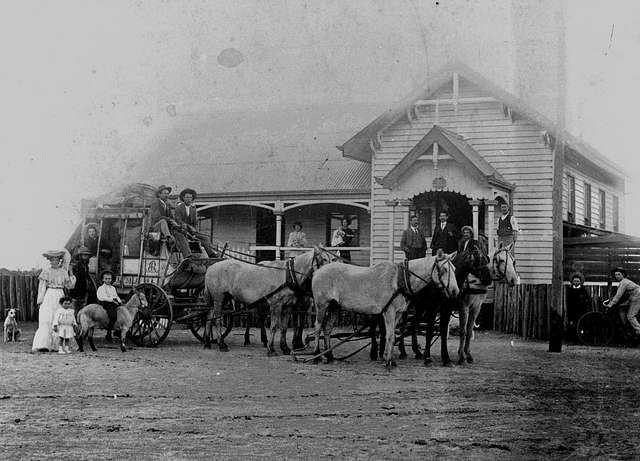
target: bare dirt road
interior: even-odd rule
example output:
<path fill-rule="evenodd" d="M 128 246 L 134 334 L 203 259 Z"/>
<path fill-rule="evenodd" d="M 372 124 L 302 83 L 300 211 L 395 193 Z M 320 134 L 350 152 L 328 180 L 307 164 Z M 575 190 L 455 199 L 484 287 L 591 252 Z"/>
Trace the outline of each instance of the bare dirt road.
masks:
<path fill-rule="evenodd" d="M 450 368 L 424 367 L 420 361 L 406 360 L 389 373 L 380 362 L 372 363 L 364 351 L 345 363 L 314 365 L 298 363 L 285 356 L 267 358 L 262 345 L 242 346 L 242 336 L 232 335 L 229 353 L 203 349 L 187 330 L 172 331 L 166 342 L 156 349 L 133 348 L 123 355 L 116 347 L 98 341 L 99 352 L 67 355 L 29 353 L 34 325 L 29 325 L 21 343 L 0 345 L 0 457 L 4 459 L 169 459 L 437 459 L 640 459 L 640 349 L 566 347 L 561 354 L 548 354 L 545 342 L 528 342 L 495 333 L 478 333 L 474 345 L 476 364 Z M 450 338 L 450 349 L 455 350 L 457 338 Z"/>

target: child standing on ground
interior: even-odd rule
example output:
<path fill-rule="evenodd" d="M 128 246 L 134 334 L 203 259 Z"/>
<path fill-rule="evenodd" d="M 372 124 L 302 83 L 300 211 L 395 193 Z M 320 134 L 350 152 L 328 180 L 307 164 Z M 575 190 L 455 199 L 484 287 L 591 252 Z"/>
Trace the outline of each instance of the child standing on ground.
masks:
<path fill-rule="evenodd" d="M 73 308 L 73 299 L 64 295 L 59 301 L 61 307 L 58 308 L 54 316 L 53 329 L 58 335 L 60 343 L 58 353 L 60 354 L 71 353 L 69 345 L 69 339 L 75 337 L 75 332 L 74 328 L 77 324 L 75 317 L 75 312 Z"/>

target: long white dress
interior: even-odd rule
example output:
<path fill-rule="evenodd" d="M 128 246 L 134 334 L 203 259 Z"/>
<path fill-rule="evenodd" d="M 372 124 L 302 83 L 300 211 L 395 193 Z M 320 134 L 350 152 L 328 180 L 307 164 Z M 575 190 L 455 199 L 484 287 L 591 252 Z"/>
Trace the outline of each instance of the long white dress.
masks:
<path fill-rule="evenodd" d="M 32 347 L 32 351 L 36 351 L 46 349 L 50 351 L 54 351 L 58 349 L 59 339 L 57 333 L 53 331 L 53 325 L 55 313 L 60 306 L 59 299 L 65 295 L 63 289 L 66 288 L 70 289 L 75 286 L 76 278 L 72 275 L 70 276 L 67 270 L 63 268 L 47 268 L 42 271 L 39 277 L 38 303 L 40 303 L 38 324 L 38 328 L 34 336 Z"/>

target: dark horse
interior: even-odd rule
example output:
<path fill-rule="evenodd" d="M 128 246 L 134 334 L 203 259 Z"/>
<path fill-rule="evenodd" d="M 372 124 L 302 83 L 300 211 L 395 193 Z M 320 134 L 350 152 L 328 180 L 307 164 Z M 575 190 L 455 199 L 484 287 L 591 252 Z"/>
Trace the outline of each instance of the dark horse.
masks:
<path fill-rule="evenodd" d="M 487 285 L 491 283 L 491 273 L 487 264 L 488 260 L 481 250 L 475 248 L 457 254 L 453 261 L 457 283 L 461 290 L 461 294 L 455 298 L 446 298 L 441 291 L 432 286 L 428 286 L 419 292 L 415 294 L 409 308 L 413 313 L 405 316 L 402 323 L 406 326 L 400 335 L 399 342 L 400 358 L 407 358 L 403 337 L 411 336 L 412 348 L 416 359 L 424 359 L 425 365 L 430 365 L 432 361 L 430 350 L 436 328 L 437 322 L 441 341 L 441 358 L 443 366 L 451 366 L 452 362 L 449 356 L 447 342 L 449 322 L 453 311 L 459 310 L 466 279 L 470 273 Z M 420 349 L 417 338 L 420 323 L 426 323 L 425 337 L 426 343 L 424 353 Z M 437 321 L 439 313 L 439 323 Z"/>

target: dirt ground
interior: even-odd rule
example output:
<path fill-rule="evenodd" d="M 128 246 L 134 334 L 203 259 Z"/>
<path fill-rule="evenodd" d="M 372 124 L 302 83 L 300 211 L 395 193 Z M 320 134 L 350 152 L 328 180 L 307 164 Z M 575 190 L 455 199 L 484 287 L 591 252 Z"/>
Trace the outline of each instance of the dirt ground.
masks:
<path fill-rule="evenodd" d="M 363 352 L 346 362 L 316 365 L 295 362 L 288 356 L 267 357 L 254 332 L 253 345 L 243 348 L 241 331 L 232 332 L 229 353 L 204 349 L 186 330 L 172 330 L 166 342 L 156 349 L 131 348 L 126 354 L 99 339 L 97 352 L 67 354 L 29 354 L 34 325 L 21 325 L 26 330 L 21 342 L 0 344 L 0 453 L 1 459 L 142 459 L 165 460 L 198 459 L 565 459 L 640 459 L 640 349 L 565 347 L 561 354 L 548 354 L 546 343 L 526 341 L 493 333 L 479 332 L 473 345 L 476 364 L 446 368 L 439 366 L 439 358 L 432 368 L 412 359 L 402 361 L 390 372 Z M 448 345 L 455 352 L 457 337 L 451 337 Z"/>

